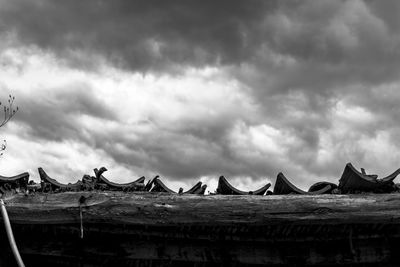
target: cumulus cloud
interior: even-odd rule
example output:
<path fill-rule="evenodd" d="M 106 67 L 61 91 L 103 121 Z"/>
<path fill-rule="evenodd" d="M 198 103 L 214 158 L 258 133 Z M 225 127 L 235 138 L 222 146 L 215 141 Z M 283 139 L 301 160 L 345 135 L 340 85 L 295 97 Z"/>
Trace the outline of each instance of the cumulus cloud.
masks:
<path fill-rule="evenodd" d="M 21 110 L 6 132 L 19 146 L 29 147 L 60 176 L 68 176 L 73 168 L 60 170 L 61 161 L 76 162 L 80 173 L 107 163 L 116 169 L 115 177 L 150 176 L 160 174 L 177 183 L 190 183 L 200 178 L 213 184 L 220 173 L 231 177 L 235 185 L 248 186 L 251 181 L 261 184 L 266 178 L 273 181 L 276 174 L 282 170 L 304 188 L 321 179 L 337 181 L 346 162 L 353 161 L 357 166 L 370 168 L 384 174 L 397 167 L 400 129 L 396 124 L 398 113 L 400 58 L 400 6 L 397 1 L 350 0 L 344 1 L 209 1 L 101 1 L 69 2 L 15 0 L 0 2 L 0 87 L 4 94 L 15 92 Z M 18 149 L 11 153 L 9 166 L 17 166 L 25 156 Z M 47 146 L 49 151 L 61 150 L 56 158 L 45 156 Z M 82 154 L 72 152 L 64 147 L 82 150 Z M 16 124 L 22 127 L 17 135 Z"/>
<path fill-rule="evenodd" d="M 87 156 L 93 154 L 92 159 L 87 159 L 85 164 L 76 166 L 82 172 L 100 165 L 113 166 L 117 163 L 126 170 L 130 170 L 129 176 L 145 175 L 149 178 L 159 174 L 175 182 L 181 180 L 188 181 L 186 186 L 196 179 L 218 176 L 223 173 L 235 175 L 236 162 L 229 157 L 231 152 L 226 141 L 229 132 L 239 118 L 250 122 L 257 109 L 252 98 L 241 86 L 217 69 L 188 70 L 184 76 L 179 78 L 168 76 L 141 75 L 118 71 L 110 68 L 101 73 L 82 74 L 80 70 L 71 70 L 62 64 L 58 65 L 52 58 L 45 55 L 38 56 L 35 50 L 33 54 L 27 53 L 13 56 L 14 61 L 27 60 L 21 70 L 10 68 L 0 71 L 5 76 L 3 89 L 13 88 L 21 107 L 21 115 L 16 117 L 10 127 L 23 126 L 18 135 L 20 139 L 29 139 L 36 153 L 46 153 L 45 149 L 37 151 L 35 143 L 40 143 L 47 147 L 60 147 L 60 158 L 54 158 L 53 164 L 59 167 L 63 161 L 72 161 L 68 151 L 61 148 L 66 146 L 77 148 L 85 147 L 85 154 L 70 153 L 83 161 Z M 69 177 L 71 169 L 52 167 L 52 171 L 62 177 Z M 31 165 L 49 162 L 46 156 L 42 159 L 29 160 Z M 99 151 L 106 156 L 98 157 Z M 25 158 L 22 150 L 19 155 Z"/>

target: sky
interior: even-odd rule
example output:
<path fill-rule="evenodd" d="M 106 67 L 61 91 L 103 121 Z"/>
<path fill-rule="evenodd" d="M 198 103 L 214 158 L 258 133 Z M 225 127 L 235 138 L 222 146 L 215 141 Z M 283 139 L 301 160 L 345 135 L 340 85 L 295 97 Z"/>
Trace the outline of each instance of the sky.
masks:
<path fill-rule="evenodd" d="M 200 180 L 208 184 L 211 192 L 215 190 L 219 176 L 223 175 L 236 187 L 243 190 L 253 190 L 269 182 L 273 183 L 280 170 L 296 185 L 305 190 L 316 181 L 329 181 L 337 183 L 347 162 L 352 162 L 356 168 L 365 167 L 367 172 L 385 176 L 400 167 L 400 15 L 400 1 L 392 0 L 304 1 L 224 0 L 170 0 L 123 1 L 119 0 L 58 1 L 50 0 L 0 0 L 0 99 L 4 102 L 11 93 L 19 110 L 9 123 L 0 129 L 0 139 L 7 139 L 7 148 L 0 160 L 0 174 L 8 176 L 28 171 L 34 180 L 39 181 L 37 167 L 43 167 L 50 176 L 62 182 L 74 182 L 85 174 L 93 175 L 93 168 L 108 167 L 105 177 L 116 182 L 129 182 L 143 175 L 149 179 L 159 174 L 167 185 L 176 190 L 180 187 L 187 189 Z"/>

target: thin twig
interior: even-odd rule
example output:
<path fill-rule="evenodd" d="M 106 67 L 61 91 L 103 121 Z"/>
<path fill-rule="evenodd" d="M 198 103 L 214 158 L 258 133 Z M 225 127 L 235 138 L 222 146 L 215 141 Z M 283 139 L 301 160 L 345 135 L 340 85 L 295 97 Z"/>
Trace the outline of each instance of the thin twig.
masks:
<path fill-rule="evenodd" d="M 2 122 L 0 123 L 0 127 L 4 126 L 5 124 L 9 122 L 12 117 L 16 114 L 19 109 L 18 110 L 18 106 L 14 109 L 13 105 L 14 103 L 15 97 L 10 95 L 9 94 L 8 105 L 7 107 L 5 104 L 3 108 L 4 112 L 4 118 Z M 0 103 L 0 107 L 2 105 L 1 101 Z"/>

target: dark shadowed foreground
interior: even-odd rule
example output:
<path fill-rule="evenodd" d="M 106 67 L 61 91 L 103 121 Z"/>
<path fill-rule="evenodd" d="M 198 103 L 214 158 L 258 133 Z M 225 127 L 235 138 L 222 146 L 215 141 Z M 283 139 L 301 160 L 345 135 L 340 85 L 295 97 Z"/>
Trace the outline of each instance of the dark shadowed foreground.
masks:
<path fill-rule="evenodd" d="M 202 196 L 140 193 L 130 194 L 119 192 L 67 192 L 56 194 L 15 195 L 5 200 L 20 252 L 27 266 L 217 266 L 260 265 L 341 265 L 374 266 L 400 266 L 400 257 L 398 251 L 400 240 L 400 194 L 328 195 L 228 196 L 216 195 Z M 2 226 L 0 232 L 0 266 L 15 266 Z M 83 238 L 81 238 L 81 217 L 83 225 Z"/>

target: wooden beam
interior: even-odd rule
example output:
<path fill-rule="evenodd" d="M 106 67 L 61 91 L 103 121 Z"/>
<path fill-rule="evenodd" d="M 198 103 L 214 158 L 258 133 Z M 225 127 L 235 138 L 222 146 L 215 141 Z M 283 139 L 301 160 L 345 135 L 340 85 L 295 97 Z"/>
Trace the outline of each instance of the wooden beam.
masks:
<path fill-rule="evenodd" d="M 108 262 L 126 266 L 162 266 L 166 264 L 177 266 L 217 266 L 224 264 L 228 266 L 249 265 L 306 265 L 375 264 L 382 266 L 399 266 L 400 260 L 397 249 L 400 238 L 400 194 L 335 195 L 237 196 L 210 195 L 206 196 L 108 192 L 69 192 L 55 194 L 17 195 L 5 201 L 19 248 L 24 259 L 28 259 L 31 265 L 51 266 L 104 265 Z M 3 242 L 0 246 L 0 259 L 7 259 L 7 244 Z M 80 239 L 80 207 L 82 211 L 84 238 Z M 0 238 L 5 238 L 4 233 L 0 229 Z M 67 259 L 73 263 L 63 265 Z"/>
<path fill-rule="evenodd" d="M 203 196 L 138 193 L 100 192 L 68 192 L 55 194 L 17 195 L 5 200 L 6 205 L 12 222 L 25 224 L 36 223 L 50 224 L 59 223 L 76 223 L 79 219 L 78 212 L 81 205 L 86 221 L 94 223 L 98 222 L 112 224 L 144 224 L 149 225 L 200 224 L 204 223 L 217 225 L 232 224 L 245 224 L 268 225 L 284 222 L 325 223 L 386 223 L 400 223 L 400 194 L 331 195 L 298 196 L 294 195 L 264 196 L 231 196 L 211 195 Z M 86 200 L 80 204 L 80 198 Z"/>

